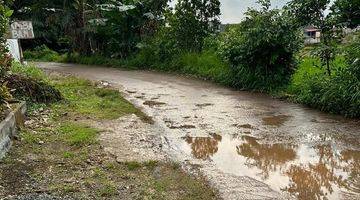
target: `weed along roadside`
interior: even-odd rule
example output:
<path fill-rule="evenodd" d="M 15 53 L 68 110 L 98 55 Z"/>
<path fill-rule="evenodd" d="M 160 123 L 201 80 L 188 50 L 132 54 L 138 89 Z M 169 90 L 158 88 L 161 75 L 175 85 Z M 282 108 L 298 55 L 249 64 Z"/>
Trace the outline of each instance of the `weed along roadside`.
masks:
<path fill-rule="evenodd" d="M 200 177 L 193 177 L 186 173 L 179 164 L 168 161 L 159 144 L 159 139 L 153 135 L 151 120 L 144 114 L 121 96 L 119 92 L 113 89 L 106 84 L 96 83 L 70 76 L 51 75 L 50 82 L 63 96 L 63 100 L 50 104 L 30 103 L 28 115 L 24 127 L 19 132 L 19 137 L 14 141 L 11 150 L 0 162 L 0 199 L 143 199 L 217 199 L 217 193 Z"/>

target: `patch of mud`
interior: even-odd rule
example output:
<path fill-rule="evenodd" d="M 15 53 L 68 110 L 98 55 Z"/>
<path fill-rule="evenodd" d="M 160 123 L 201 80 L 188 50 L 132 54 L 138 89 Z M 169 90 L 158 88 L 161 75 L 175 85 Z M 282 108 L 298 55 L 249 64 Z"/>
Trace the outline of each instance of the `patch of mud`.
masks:
<path fill-rule="evenodd" d="M 211 103 L 204 103 L 202 104 L 195 104 L 196 107 L 202 108 L 207 107 L 215 105 Z"/>
<path fill-rule="evenodd" d="M 237 124 L 233 124 L 234 127 L 248 129 L 255 129 L 252 125 L 248 124 L 243 124 L 241 125 Z"/>
<path fill-rule="evenodd" d="M 228 173 L 224 173 L 209 166 L 210 167 L 203 168 L 202 170 L 210 171 L 213 172 L 208 174 L 209 178 L 212 182 L 213 187 L 218 188 L 221 196 L 225 199 L 234 200 L 238 199 L 267 200 L 275 200 L 295 199 L 288 195 L 282 194 L 271 189 L 268 185 L 256 180 L 246 176 L 236 176 Z"/>
<path fill-rule="evenodd" d="M 118 162 L 135 161 L 141 162 L 145 161 L 154 160 L 162 160 L 166 157 L 162 150 L 162 139 L 157 130 L 153 125 L 145 123 L 135 115 L 130 115 L 116 120 L 105 122 L 98 122 L 95 126 L 101 130 L 103 130 L 100 136 L 100 141 L 102 146 L 110 153 L 115 156 Z"/>
<path fill-rule="evenodd" d="M 179 124 L 175 122 L 170 119 L 164 118 L 163 120 L 166 125 L 169 129 L 195 129 L 196 127 L 195 125 L 187 124 Z"/>
<path fill-rule="evenodd" d="M 172 125 L 167 126 L 171 129 L 194 129 L 197 127 L 194 125 L 190 125 L 186 124 L 184 125 L 177 125 L 179 126 L 173 125 Z"/>
<path fill-rule="evenodd" d="M 136 91 L 130 90 L 126 90 L 126 92 L 130 94 L 134 94 L 138 92 Z"/>
<path fill-rule="evenodd" d="M 142 95 L 138 96 L 135 96 L 135 98 L 140 99 L 144 99 L 146 97 Z"/>
<path fill-rule="evenodd" d="M 275 126 L 279 127 L 280 126 L 281 126 L 287 121 L 291 118 L 291 116 L 285 115 L 274 115 L 276 116 L 271 116 L 262 118 L 263 122 L 264 125 Z"/>
<path fill-rule="evenodd" d="M 144 105 L 148 105 L 146 106 L 152 107 L 164 105 L 166 105 L 166 103 L 162 102 L 161 102 L 150 100 L 151 101 L 146 101 L 142 104 Z"/>

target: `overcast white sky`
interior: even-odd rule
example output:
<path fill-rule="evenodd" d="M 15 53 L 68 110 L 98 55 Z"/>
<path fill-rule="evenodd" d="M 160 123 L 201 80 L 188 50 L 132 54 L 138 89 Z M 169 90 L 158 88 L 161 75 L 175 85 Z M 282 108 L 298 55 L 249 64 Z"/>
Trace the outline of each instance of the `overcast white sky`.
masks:
<path fill-rule="evenodd" d="M 248 7 L 258 7 L 257 3 L 256 5 L 256 0 L 220 0 L 221 4 L 221 14 L 222 12 L 221 18 L 221 22 L 224 23 L 238 23 L 243 19 L 244 15 L 244 14 L 247 10 Z M 289 0 L 272 0 L 272 6 L 274 7 L 278 7 L 280 8 L 286 4 Z M 176 0 L 175 0 L 174 1 L 169 4 L 173 6 L 176 2 Z"/>

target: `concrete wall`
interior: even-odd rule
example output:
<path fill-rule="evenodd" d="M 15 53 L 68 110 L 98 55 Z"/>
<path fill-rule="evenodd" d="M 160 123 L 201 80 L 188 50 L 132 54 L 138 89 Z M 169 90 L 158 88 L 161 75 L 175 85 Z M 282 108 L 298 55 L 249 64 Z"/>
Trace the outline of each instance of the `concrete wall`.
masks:
<path fill-rule="evenodd" d="M 25 114 L 26 110 L 26 106 L 25 102 L 22 102 L 16 109 L 7 116 L 5 120 L 3 120 L 0 124 L 0 159 L 2 159 L 10 148 L 11 144 L 11 140 L 17 133 L 18 127 L 22 126 L 24 122 Z"/>
<path fill-rule="evenodd" d="M 19 48 L 19 44 L 17 39 L 7 39 L 7 42 L 6 43 L 9 50 L 9 52 L 16 61 L 20 62 L 21 60 L 21 53 Z"/>

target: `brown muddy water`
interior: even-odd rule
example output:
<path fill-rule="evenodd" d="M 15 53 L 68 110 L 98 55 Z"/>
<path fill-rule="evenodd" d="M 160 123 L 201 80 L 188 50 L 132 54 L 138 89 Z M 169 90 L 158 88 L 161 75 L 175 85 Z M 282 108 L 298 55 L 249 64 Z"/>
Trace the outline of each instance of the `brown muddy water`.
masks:
<path fill-rule="evenodd" d="M 141 108 L 148 114 L 153 117 L 163 139 L 164 149 L 173 159 L 199 168 L 213 186 L 219 190 L 221 195 L 225 199 L 360 199 L 360 122 L 316 111 L 303 106 L 272 99 L 269 95 L 237 91 L 222 87 L 206 82 L 167 74 L 141 71 L 125 71 L 114 69 L 67 64 L 47 63 L 37 63 L 44 69 L 67 73 L 75 74 L 89 79 L 107 81 L 125 93 L 125 97 Z"/>

